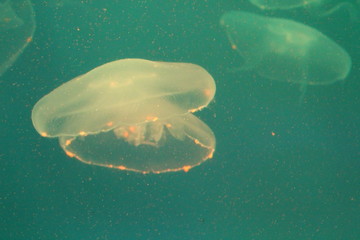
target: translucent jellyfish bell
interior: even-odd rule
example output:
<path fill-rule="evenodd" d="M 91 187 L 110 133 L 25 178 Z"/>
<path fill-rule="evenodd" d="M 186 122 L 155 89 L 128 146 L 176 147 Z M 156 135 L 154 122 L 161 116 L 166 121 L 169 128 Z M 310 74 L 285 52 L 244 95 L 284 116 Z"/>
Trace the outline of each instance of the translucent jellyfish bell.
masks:
<path fill-rule="evenodd" d="M 344 80 L 349 73 L 351 66 L 351 60 L 349 54 L 341 47 L 329 38 L 320 32 L 306 25 L 289 20 L 277 18 L 266 17 L 241 11 L 232 11 L 224 14 L 221 18 L 220 23 L 224 28 L 233 49 L 237 51 L 243 58 L 245 62 L 241 69 L 244 70 L 253 70 L 263 77 L 274 80 L 298 83 L 304 86 L 309 85 L 317 85 L 330 84 L 340 80 Z"/>
<path fill-rule="evenodd" d="M 256 6 L 261 9 L 267 10 L 286 9 L 291 9 L 300 7 L 304 7 L 308 6 L 315 5 L 317 6 L 322 4 L 325 0 L 250 0 L 250 2 Z"/>
<path fill-rule="evenodd" d="M 140 59 L 124 59 L 105 64 L 87 73 L 64 84 L 39 100 L 34 107 L 32 113 L 33 125 L 40 134 L 45 137 L 58 137 L 61 146 L 68 155 L 86 163 L 123 170 L 128 170 L 146 173 L 152 172 L 157 173 L 182 170 L 186 171 L 210 158 L 215 150 L 215 138 L 210 128 L 191 113 L 198 111 L 207 106 L 214 96 L 216 87 L 213 79 L 209 73 L 198 65 L 187 63 L 176 63 L 156 62 Z"/>
<path fill-rule="evenodd" d="M 263 10 L 289 10 L 299 8 L 305 8 L 313 15 L 321 17 L 331 15 L 331 14 L 340 10 L 344 10 L 348 12 L 349 16 L 352 21 L 359 21 L 359 1 L 356 3 L 352 3 L 345 0 L 341 1 L 325 0 L 249 0 L 252 4 Z"/>

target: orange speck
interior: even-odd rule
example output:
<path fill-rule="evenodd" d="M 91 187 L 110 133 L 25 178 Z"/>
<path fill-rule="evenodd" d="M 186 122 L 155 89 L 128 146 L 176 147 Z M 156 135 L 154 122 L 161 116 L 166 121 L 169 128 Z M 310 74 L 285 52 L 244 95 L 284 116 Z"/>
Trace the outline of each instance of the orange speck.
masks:
<path fill-rule="evenodd" d="M 158 119 L 158 117 L 151 116 L 147 116 L 146 119 L 148 121 L 157 121 Z"/>
<path fill-rule="evenodd" d="M 111 86 L 109 87 L 115 87 L 117 84 L 117 82 L 113 81 L 111 81 L 109 85 Z"/>
<path fill-rule="evenodd" d="M 234 44 L 230 47 L 234 50 L 238 49 L 236 48 L 238 47 Z"/>
<path fill-rule="evenodd" d="M 69 146 L 71 144 L 72 140 L 66 140 L 65 143 L 66 146 Z"/>
<path fill-rule="evenodd" d="M 208 156 L 208 160 L 209 159 L 213 158 L 213 155 L 214 151 L 211 151 Z"/>
<path fill-rule="evenodd" d="M 32 41 L 32 37 L 31 36 L 27 38 L 26 41 L 28 43 L 30 43 Z"/>
<path fill-rule="evenodd" d="M 212 91 L 209 89 L 205 89 L 204 91 L 204 95 L 207 96 L 211 96 Z"/>
<path fill-rule="evenodd" d="M 39 134 L 43 137 L 47 137 L 49 135 L 45 132 L 43 132 Z"/>
<path fill-rule="evenodd" d="M 136 127 L 134 126 L 129 126 L 128 129 L 131 133 L 134 133 L 136 131 Z"/>
<path fill-rule="evenodd" d="M 75 154 L 69 151 L 65 151 L 66 155 L 72 158 L 73 156 L 74 158 Z"/>
<path fill-rule="evenodd" d="M 271 135 L 274 136 L 277 134 L 275 132 L 271 132 Z"/>
<path fill-rule="evenodd" d="M 128 138 L 129 136 L 129 132 L 128 131 L 124 131 L 122 134 L 123 138 Z"/>
<path fill-rule="evenodd" d="M 122 170 L 126 170 L 126 167 L 121 165 L 117 167 L 118 169 Z"/>
<path fill-rule="evenodd" d="M 80 131 L 79 134 L 81 136 L 86 136 L 88 134 L 86 132 L 82 131 Z"/>
<path fill-rule="evenodd" d="M 113 122 L 109 122 L 105 124 L 108 126 L 109 127 L 113 126 Z"/>
<path fill-rule="evenodd" d="M 192 167 L 189 165 L 185 165 L 187 166 L 183 166 L 182 168 L 184 172 L 188 172 Z"/>
<path fill-rule="evenodd" d="M 167 128 L 171 128 L 172 126 L 172 124 L 168 123 L 165 125 Z"/>
<path fill-rule="evenodd" d="M 200 144 L 199 140 L 195 139 L 194 140 L 195 144 Z"/>

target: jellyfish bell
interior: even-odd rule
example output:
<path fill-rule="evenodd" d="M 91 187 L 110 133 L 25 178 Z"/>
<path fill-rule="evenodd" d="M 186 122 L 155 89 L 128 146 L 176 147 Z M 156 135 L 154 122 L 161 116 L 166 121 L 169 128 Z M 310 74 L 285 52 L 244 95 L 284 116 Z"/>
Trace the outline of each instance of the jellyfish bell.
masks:
<path fill-rule="evenodd" d="M 40 134 L 45 132 L 47 136 L 76 135 L 80 132 L 92 133 L 100 131 L 105 131 L 109 128 L 114 128 L 115 124 L 119 122 L 130 125 L 145 122 L 149 122 L 197 110 L 207 106 L 215 94 L 215 84 L 210 74 L 198 65 L 187 63 L 156 62 L 142 59 L 123 59 L 102 65 L 64 84 L 41 99 L 34 107 L 33 116 L 36 120 L 33 124 Z M 162 106 L 164 102 L 171 103 L 174 107 L 170 109 Z M 83 121 L 89 119 L 92 121 Z"/>
<path fill-rule="evenodd" d="M 59 138 L 60 144 L 67 154 L 89 164 L 146 173 L 151 172 L 157 173 L 169 171 L 186 170 L 201 163 L 212 156 L 215 148 L 215 138 L 210 128 L 191 113 L 208 105 L 215 93 L 215 82 L 209 73 L 198 65 L 187 63 L 178 63 L 156 62 L 140 59 L 124 59 L 102 65 L 79 77 L 69 81 L 42 98 L 33 108 L 32 117 L 34 127 L 42 136 Z"/>
<path fill-rule="evenodd" d="M 255 6 L 262 10 L 290 10 L 302 8 L 307 10 L 307 12 L 314 16 L 323 17 L 327 16 L 339 11 L 343 10 L 347 12 L 352 22 L 357 22 L 360 20 L 359 5 L 359 1 L 355 2 L 350 2 L 345 0 L 341 1 L 329 0 L 248 0 Z"/>
<path fill-rule="evenodd" d="M 249 0 L 251 3 L 261 9 L 266 10 L 274 10 L 281 9 L 285 10 L 297 8 L 302 7 L 313 6 L 311 5 L 317 6 L 321 5 L 325 0 Z"/>
<path fill-rule="evenodd" d="M 254 71 L 263 77 L 273 80 L 291 82 L 301 84 L 303 91 L 307 85 L 321 85 L 330 84 L 345 79 L 349 73 L 351 66 L 351 59 L 348 53 L 340 46 L 332 40 L 320 32 L 315 29 L 300 23 L 291 20 L 266 17 L 250 13 L 239 11 L 232 11 L 224 14 L 221 18 L 220 23 L 224 28 L 233 49 L 239 53 L 243 58 L 245 62 L 241 70 L 250 70 Z"/>

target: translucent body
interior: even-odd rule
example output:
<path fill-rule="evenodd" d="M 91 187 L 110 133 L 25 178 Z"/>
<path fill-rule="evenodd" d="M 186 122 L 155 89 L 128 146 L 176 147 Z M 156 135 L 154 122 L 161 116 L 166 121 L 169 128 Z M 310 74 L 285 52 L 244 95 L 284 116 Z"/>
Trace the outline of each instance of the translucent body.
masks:
<path fill-rule="evenodd" d="M 0 76 L 12 65 L 25 48 L 31 41 L 35 30 L 35 17 L 31 2 L 28 0 L 8 0 L 5 2 L 0 4 L 0 46 L 7 46 L 0 49 Z"/>
<path fill-rule="evenodd" d="M 4 3 L 0 3 L 0 31 L 5 31 L 9 29 L 13 29 L 19 27 L 23 24 L 23 20 L 17 16 L 17 15 L 12 8 L 12 7 L 10 4 L 10 0 L 8 0 Z"/>
<path fill-rule="evenodd" d="M 174 63 L 156 62 L 139 59 L 124 59 L 105 64 L 83 75 L 64 84 L 40 100 L 34 107 L 32 114 L 33 123 L 36 129 L 42 136 L 51 137 L 59 137 L 60 144 L 69 156 L 75 157 L 86 163 L 115 168 L 143 172 L 154 172 L 158 173 L 167 171 L 186 170 L 201 163 L 212 156 L 215 146 L 215 138 L 211 130 L 201 121 L 190 113 L 196 111 L 208 105 L 215 93 L 215 84 L 211 76 L 202 68 L 196 65 L 187 63 Z"/>
<path fill-rule="evenodd" d="M 294 8 L 303 7 L 311 5 L 320 5 L 322 4 L 324 0 L 250 0 L 251 3 L 258 7 L 262 9 L 267 9 L 271 10 L 276 9 L 290 9 Z"/>
<path fill-rule="evenodd" d="M 321 17 L 327 16 L 332 14 L 340 10 L 345 10 L 348 14 L 350 18 L 353 22 L 358 22 L 360 18 L 359 7 L 359 2 L 353 3 L 345 0 L 341 1 L 337 0 L 249 0 L 252 4 L 263 10 L 289 10 L 299 8 L 306 8 L 310 14 Z"/>
<path fill-rule="evenodd" d="M 242 69 L 253 70 L 263 77 L 280 81 L 296 82 L 304 85 L 311 84 L 318 85 L 325 84 L 329 84 L 346 78 L 351 68 L 351 59 L 347 52 L 333 41 L 318 31 L 312 28 L 294 21 L 283 19 L 265 17 L 245 12 L 237 11 L 233 11 L 224 14 L 219 23 L 225 28 L 228 38 L 231 43 L 233 49 L 237 51 L 244 59 L 245 63 Z"/>

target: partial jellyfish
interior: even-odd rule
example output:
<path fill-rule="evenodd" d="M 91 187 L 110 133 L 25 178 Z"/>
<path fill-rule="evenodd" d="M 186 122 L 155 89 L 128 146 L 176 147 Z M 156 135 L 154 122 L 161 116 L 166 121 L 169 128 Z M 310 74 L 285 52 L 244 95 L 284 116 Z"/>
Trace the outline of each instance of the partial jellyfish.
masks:
<path fill-rule="evenodd" d="M 35 29 L 35 15 L 33 10 L 32 3 L 28 0 L 7 0 L 4 2 L 0 2 L 0 46 L 7 46 L 0 49 L 0 76 L 13 64 L 26 47 L 32 40 Z"/>
<path fill-rule="evenodd" d="M 1 15 L 0 24 L 0 31 L 5 31 L 7 30 L 16 28 L 21 26 L 22 24 L 23 26 L 23 20 L 17 16 L 17 15 L 12 8 L 12 7 L 10 4 L 10 0 L 8 0 L 4 3 L 1 3 L 0 1 L 0 17 Z"/>
<path fill-rule="evenodd" d="M 42 0 L 41 3 L 44 6 L 57 9 L 66 8 L 76 9 L 85 7 L 93 2 L 92 0 Z"/>
<path fill-rule="evenodd" d="M 263 10 L 287 10 L 299 8 L 304 8 L 308 10 L 314 15 L 320 16 L 320 17 L 329 15 L 335 12 L 340 10 L 344 10 L 348 12 L 349 16 L 352 21 L 359 21 L 359 2 L 351 2 L 344 0 L 338 1 L 340 0 L 249 0 L 252 4 Z"/>
<path fill-rule="evenodd" d="M 277 18 L 266 17 L 241 11 L 231 11 L 224 14 L 221 18 L 220 23 L 224 28 L 232 48 L 240 54 L 244 59 L 244 63 L 240 70 L 253 70 L 263 77 L 274 80 L 298 83 L 301 85 L 304 93 L 307 85 L 321 85 L 330 84 L 344 79 L 348 76 L 351 66 L 351 59 L 348 53 L 341 47 L 322 33 L 306 25 L 289 20 Z"/>
<path fill-rule="evenodd" d="M 321 5 L 324 0 L 249 0 L 251 3 L 261 9 L 266 10 L 289 9 L 304 7 L 314 5 Z"/>
<path fill-rule="evenodd" d="M 203 122 L 192 114 L 207 106 L 213 98 L 216 90 L 215 82 L 210 74 L 198 65 L 187 63 L 158 62 L 140 59 L 123 59 L 102 65 L 62 85 L 38 101 L 32 111 L 32 119 L 35 129 L 44 137 L 58 138 L 61 146 L 68 156 L 76 158 L 84 163 L 123 170 L 127 170 L 145 173 L 158 173 L 181 170 L 186 171 L 212 157 L 215 150 L 215 137 L 211 129 Z"/>

